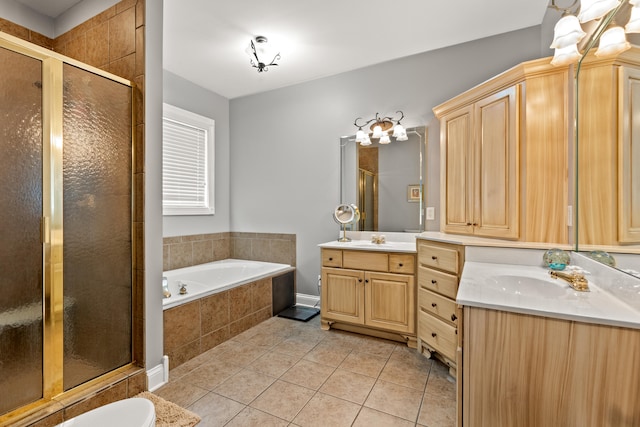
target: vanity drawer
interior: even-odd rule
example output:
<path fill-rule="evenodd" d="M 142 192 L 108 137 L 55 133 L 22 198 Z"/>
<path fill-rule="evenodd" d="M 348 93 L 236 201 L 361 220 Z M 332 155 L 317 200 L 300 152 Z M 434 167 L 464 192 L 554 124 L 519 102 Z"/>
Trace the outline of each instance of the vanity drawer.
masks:
<path fill-rule="evenodd" d="M 374 271 L 384 272 L 388 272 L 389 264 L 389 259 L 387 253 L 360 251 L 349 251 L 345 250 L 343 253 L 343 268 Z"/>
<path fill-rule="evenodd" d="M 452 323 L 457 326 L 458 322 L 458 318 L 456 312 L 456 305 L 455 301 L 445 297 L 422 288 L 418 292 L 418 302 L 420 310 L 437 316 L 449 323 Z"/>
<path fill-rule="evenodd" d="M 334 249 L 322 249 L 322 267 L 333 267 L 342 268 L 342 251 Z"/>
<path fill-rule="evenodd" d="M 418 284 L 420 289 L 426 289 L 445 296 L 454 300 L 456 298 L 458 287 L 458 277 L 454 275 L 427 268 L 420 265 L 418 275 Z"/>
<path fill-rule="evenodd" d="M 420 264 L 423 265 L 436 268 L 457 274 L 459 270 L 459 259 L 457 250 L 422 243 L 418 243 L 418 259 Z"/>
<path fill-rule="evenodd" d="M 456 360 L 457 341 L 456 328 L 424 312 L 418 313 L 418 324 L 419 338 L 444 356 L 452 360 Z"/>
<path fill-rule="evenodd" d="M 394 254 L 392 252 L 389 256 L 389 272 L 393 273 L 410 274 L 415 274 L 415 256 L 408 254 Z"/>

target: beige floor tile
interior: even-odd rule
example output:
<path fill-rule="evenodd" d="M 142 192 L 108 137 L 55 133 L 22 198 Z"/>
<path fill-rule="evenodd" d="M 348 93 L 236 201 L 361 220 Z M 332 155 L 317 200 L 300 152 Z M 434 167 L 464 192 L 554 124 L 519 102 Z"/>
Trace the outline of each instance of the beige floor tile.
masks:
<path fill-rule="evenodd" d="M 402 418 L 410 421 L 415 422 L 417 418 L 423 396 L 422 392 L 378 379 L 364 405 L 364 406 Z"/>
<path fill-rule="evenodd" d="M 434 359 L 429 359 L 420 353 L 415 349 L 410 348 L 406 346 L 397 345 L 389 358 L 390 361 L 395 361 L 402 362 L 408 366 L 424 371 L 429 372 L 434 361 Z"/>
<path fill-rule="evenodd" d="M 179 378 L 178 380 L 170 382 L 154 392 L 159 396 L 180 406 L 187 407 L 208 393 L 208 391 L 202 388 L 193 385 L 187 381 Z"/>
<path fill-rule="evenodd" d="M 373 354 L 352 351 L 339 366 L 339 367 L 346 370 L 376 378 L 380 375 L 387 362 L 387 358 L 373 355 Z M 425 383 L 426 381 L 426 375 L 425 377 Z"/>
<path fill-rule="evenodd" d="M 227 362 L 221 361 L 215 361 L 201 365 L 182 377 L 183 380 L 197 386 L 210 391 L 241 370 L 242 368 Z"/>
<path fill-rule="evenodd" d="M 247 407 L 233 418 L 225 427 L 288 427 L 289 422 L 251 407 Z"/>
<path fill-rule="evenodd" d="M 376 381 L 376 379 L 368 376 L 352 372 L 338 368 L 326 381 L 319 390 L 320 392 L 355 403 L 362 405 L 368 396 Z"/>
<path fill-rule="evenodd" d="M 425 392 L 430 392 L 433 394 L 437 394 L 447 398 L 455 400 L 456 396 L 456 382 L 449 376 L 444 376 L 431 374 L 429 376 Z"/>
<path fill-rule="evenodd" d="M 330 366 L 317 363 L 303 359 L 296 363 L 296 364 L 280 377 L 281 380 L 301 386 L 314 390 L 318 390 L 327 379 L 335 370 L 335 368 Z"/>
<path fill-rule="evenodd" d="M 369 408 L 363 407 L 352 426 L 355 427 L 413 427 L 414 423 L 404 419 Z"/>
<path fill-rule="evenodd" d="M 304 407 L 294 419 L 293 423 L 301 427 L 324 427 L 328 426 L 335 427 L 347 427 L 351 426 L 359 411 L 362 406 L 322 393 L 317 393 Z"/>
<path fill-rule="evenodd" d="M 256 399 L 249 405 L 252 407 L 288 421 L 292 421 L 301 409 L 305 406 L 315 393 L 315 391 L 296 385 L 281 381 L 276 381 Z"/>
<path fill-rule="evenodd" d="M 363 340 L 361 344 L 357 350 L 361 352 L 365 352 L 381 357 L 389 358 L 398 344 L 394 342 L 389 341 L 371 337 L 367 337 L 367 338 Z"/>
<path fill-rule="evenodd" d="M 390 359 L 385 366 L 380 375 L 379 379 L 383 380 L 424 392 L 427 381 L 429 370 L 419 369 L 414 367 L 396 359 Z"/>
<path fill-rule="evenodd" d="M 348 356 L 351 351 L 350 349 L 338 348 L 334 346 L 328 345 L 322 342 L 304 356 L 304 359 L 334 367 L 338 367 L 344 360 Z"/>
<path fill-rule="evenodd" d="M 242 367 L 246 366 L 270 350 L 270 347 L 253 345 L 242 342 L 230 342 L 228 349 L 219 355 L 218 360 L 235 364 Z"/>
<path fill-rule="evenodd" d="M 302 337 L 297 336 L 286 339 L 274 347 L 276 351 L 293 355 L 302 357 L 303 356 L 314 348 L 318 343 L 317 341 L 310 341 Z"/>
<path fill-rule="evenodd" d="M 215 388 L 213 391 L 221 395 L 245 404 L 249 404 L 275 381 L 275 378 L 253 371 L 245 369 L 232 376 Z"/>
<path fill-rule="evenodd" d="M 206 427 L 223 426 L 246 407 L 242 404 L 214 393 L 209 393 L 187 408 L 201 417 L 201 421 L 197 427 Z"/>
<path fill-rule="evenodd" d="M 246 367 L 248 369 L 266 374 L 275 378 L 278 378 L 299 361 L 301 357 L 284 353 L 274 352 L 276 351 L 269 351 Z"/>
<path fill-rule="evenodd" d="M 429 427 L 454 427 L 456 416 L 456 405 L 455 394 L 453 397 L 440 394 L 438 390 L 427 390 L 424 395 L 422 404 L 417 422 L 421 425 Z"/>

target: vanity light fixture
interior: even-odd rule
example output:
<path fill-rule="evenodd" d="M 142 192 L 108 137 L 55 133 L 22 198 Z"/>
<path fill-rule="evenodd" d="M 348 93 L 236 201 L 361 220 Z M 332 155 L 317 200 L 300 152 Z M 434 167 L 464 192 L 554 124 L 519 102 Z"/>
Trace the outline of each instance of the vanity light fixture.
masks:
<path fill-rule="evenodd" d="M 371 139 L 379 139 L 379 144 L 389 144 L 391 141 L 390 137 L 396 138 L 396 141 L 404 141 L 408 140 L 406 129 L 404 127 L 400 122 L 404 117 L 403 111 L 397 111 L 401 116 L 397 119 L 389 116 L 381 117 L 376 113 L 375 117 L 361 124 L 357 121 L 365 119 L 358 117 L 354 122 L 354 126 L 358 127 L 355 140 L 363 146 L 371 145 Z M 369 128 L 372 131 L 371 136 L 361 128 L 371 124 Z M 392 128 L 393 130 L 392 135 L 388 135 Z"/>
<path fill-rule="evenodd" d="M 640 32 L 640 0 L 581 0 L 580 10 L 576 18 L 577 6 L 577 0 L 567 7 L 556 6 L 556 0 L 551 0 L 550 7 L 562 12 L 563 16 L 557 23 L 554 29 L 554 39 L 550 47 L 556 49 L 551 64 L 557 66 L 568 65 L 577 61 L 584 55 L 579 52 L 578 44 L 586 35 L 580 24 L 584 24 L 596 20 L 600 20 L 587 43 L 584 51 L 588 52 L 595 44 L 600 42 L 595 55 L 600 57 L 613 56 L 623 52 L 631 47 L 626 38 L 626 33 L 635 33 Z M 632 6 L 629 20 L 624 28 L 617 25 L 612 25 L 614 18 L 620 9 L 627 4 Z"/>
<path fill-rule="evenodd" d="M 279 52 L 275 53 L 275 50 L 273 50 L 267 45 L 268 39 L 263 36 L 256 36 L 254 44 L 254 39 L 250 40 L 250 44 L 245 51 L 250 57 L 250 63 L 259 73 L 268 71 L 268 67 L 280 65 L 276 61 L 280 60 L 281 56 Z M 272 58 L 271 61 L 267 63 L 268 58 Z"/>

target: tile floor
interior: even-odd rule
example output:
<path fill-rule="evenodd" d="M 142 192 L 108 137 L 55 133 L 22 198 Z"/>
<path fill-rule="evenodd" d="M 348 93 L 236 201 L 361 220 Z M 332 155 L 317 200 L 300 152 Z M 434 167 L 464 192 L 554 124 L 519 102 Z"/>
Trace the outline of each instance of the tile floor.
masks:
<path fill-rule="evenodd" d="M 331 426 L 420 426 L 435 427 L 455 425 L 455 383 L 442 363 L 427 359 L 402 344 L 345 332 L 321 330 L 317 316 L 308 323 L 273 317 L 170 371 L 170 382 L 155 392 L 160 396 L 191 410 L 201 416 L 202 420 L 198 427 L 221 426 Z"/>

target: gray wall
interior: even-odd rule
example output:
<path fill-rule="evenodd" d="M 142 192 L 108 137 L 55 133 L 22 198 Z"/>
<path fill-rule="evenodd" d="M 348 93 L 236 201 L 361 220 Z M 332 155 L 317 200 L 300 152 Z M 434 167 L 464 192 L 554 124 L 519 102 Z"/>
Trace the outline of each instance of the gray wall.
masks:
<path fill-rule="evenodd" d="M 230 163 L 229 112 L 229 100 L 215 93 L 194 84 L 166 70 L 163 73 L 164 102 L 215 120 L 215 150 L 214 154 L 215 172 L 214 182 L 215 188 L 214 200 L 215 206 L 215 215 L 187 216 L 163 216 L 163 236 L 167 237 L 198 234 L 207 234 L 231 231 L 230 224 L 230 174 L 229 167 Z"/>
<path fill-rule="evenodd" d="M 231 164 L 231 227 L 232 231 L 297 233 L 298 293 L 317 294 L 317 278 L 320 271 L 319 244 L 336 238 L 339 230 L 331 215 L 339 200 L 339 136 L 354 134 L 353 120 L 357 117 L 371 117 L 377 112 L 387 115 L 401 109 L 406 115 L 404 126 L 428 125 L 428 206 L 439 206 L 439 128 L 431 110 L 434 106 L 523 61 L 542 57 L 540 25 L 518 31 L 421 54 L 281 89 L 230 100 Z M 427 223 L 429 228 L 437 227 L 436 221 Z"/>

